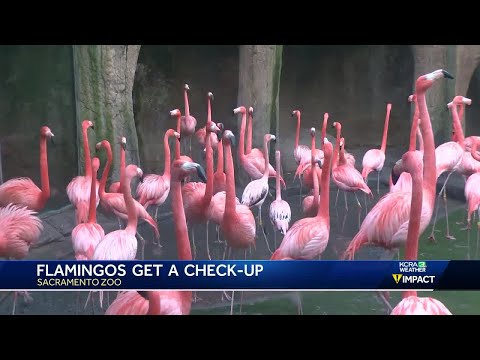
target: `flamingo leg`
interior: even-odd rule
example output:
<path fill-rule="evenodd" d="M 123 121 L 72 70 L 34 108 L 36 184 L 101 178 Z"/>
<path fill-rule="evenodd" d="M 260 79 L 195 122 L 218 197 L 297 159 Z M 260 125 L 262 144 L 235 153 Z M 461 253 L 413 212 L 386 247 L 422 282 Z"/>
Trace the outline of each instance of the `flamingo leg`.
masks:
<path fill-rule="evenodd" d="M 211 260 L 210 252 L 209 247 L 209 221 L 207 221 L 206 224 L 206 246 L 208 259 Z"/>
<path fill-rule="evenodd" d="M 393 309 L 392 305 L 391 305 L 386 296 L 387 293 L 388 295 L 388 292 L 384 292 L 381 291 L 377 292 L 377 293 L 380 298 L 384 303 L 387 308 L 387 314 L 390 314 Z"/>
<path fill-rule="evenodd" d="M 347 197 L 347 193 L 348 192 L 344 191 L 344 196 L 345 210 L 348 211 Z"/>
<path fill-rule="evenodd" d="M 225 290 L 222 293 L 221 301 L 223 301 L 225 298 L 227 301 L 231 301 L 231 296 L 228 295 Z M 225 242 L 223 257 L 223 261 L 225 261 L 226 254 L 228 245 L 227 246 L 227 242 Z"/>
<path fill-rule="evenodd" d="M 157 206 L 156 205 L 155 216 L 154 218 L 156 223 L 158 222 L 158 216 L 157 218 L 158 214 L 159 207 Z"/>
<path fill-rule="evenodd" d="M 435 215 L 430 236 L 427 238 L 432 242 L 436 242 L 435 236 L 434 234 L 436 230 L 435 230 L 438 213 L 439 208 L 440 198 L 444 191 L 445 191 L 446 185 L 450 176 L 453 173 L 451 172 L 450 172 L 447 177 L 442 188 L 441 189 L 437 197 L 436 206 Z"/>
<path fill-rule="evenodd" d="M 335 207 L 336 207 L 338 199 L 339 193 L 339 188 L 337 188 L 337 192 L 335 202 Z"/>
<path fill-rule="evenodd" d="M 260 228 L 261 226 L 262 233 L 264 237 L 267 247 L 267 248 L 271 255 L 273 253 L 270 248 L 266 234 L 265 228 L 263 227 L 261 211 L 262 211 L 262 205 L 260 205 L 259 208 L 258 216 L 259 222 Z"/>
<path fill-rule="evenodd" d="M 278 248 L 277 247 L 277 240 L 276 242 L 277 235 L 277 231 L 274 231 L 274 249 Z"/>
<path fill-rule="evenodd" d="M 217 241 L 216 239 L 215 243 L 223 243 L 225 242 L 220 240 L 220 236 L 219 225 L 214 226 L 216 227 L 216 233 Z"/>
<path fill-rule="evenodd" d="M 468 231 L 467 234 L 467 251 L 466 260 L 470 260 L 470 248 L 471 238 L 470 240 L 471 236 L 471 231 Z"/>
<path fill-rule="evenodd" d="M 367 199 L 367 195 L 368 194 L 364 193 L 364 198 L 365 208 L 365 212 L 367 216 L 368 214 L 368 210 Z"/>
<path fill-rule="evenodd" d="M 455 240 L 455 238 L 454 236 L 450 234 L 449 224 L 448 215 L 448 202 L 447 200 L 446 187 L 443 194 L 444 205 L 445 209 L 446 225 L 447 234 L 445 235 L 447 239 L 451 240 Z M 448 181 L 448 178 L 447 179 Z"/>
<path fill-rule="evenodd" d="M 377 171 L 377 194 L 378 194 L 380 193 L 379 188 L 380 175 L 380 171 Z"/>
<path fill-rule="evenodd" d="M 140 234 L 137 230 L 136 234 L 138 239 L 139 244 L 140 256 L 140 260 L 144 260 L 144 256 L 145 240 Z"/>
<path fill-rule="evenodd" d="M 301 293 L 299 292 L 297 292 L 297 309 L 298 315 L 303 315 L 303 308 L 302 304 Z"/>
<path fill-rule="evenodd" d="M 355 191 L 354 193 L 357 203 L 358 206 L 361 210 L 361 205 L 356 193 Z"/>
<path fill-rule="evenodd" d="M 119 228 L 120 229 L 122 229 L 122 223 L 120 217 L 117 217 Z"/>
<path fill-rule="evenodd" d="M 195 237 L 194 226 L 193 223 L 191 227 L 192 239 L 192 244 L 193 256 L 193 260 L 197 259 L 196 258 L 196 252 Z"/>
<path fill-rule="evenodd" d="M 302 204 L 302 179 L 300 175 L 299 178 L 299 185 L 300 183 L 299 192 L 300 199 L 299 201 L 301 206 Z"/>

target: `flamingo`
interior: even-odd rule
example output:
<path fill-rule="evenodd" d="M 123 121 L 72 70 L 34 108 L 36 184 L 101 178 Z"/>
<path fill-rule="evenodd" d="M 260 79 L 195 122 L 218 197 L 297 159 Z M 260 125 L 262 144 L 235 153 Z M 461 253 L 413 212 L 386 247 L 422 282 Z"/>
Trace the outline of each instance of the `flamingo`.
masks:
<path fill-rule="evenodd" d="M 88 137 L 88 129 L 90 128 L 94 129 L 94 125 L 92 121 L 88 120 L 84 120 L 82 123 L 82 130 L 83 146 L 85 162 L 85 176 L 77 176 L 67 185 L 67 194 L 70 201 L 75 206 L 76 223 L 87 222 L 88 220 L 89 199 L 90 189 L 91 173 L 92 169 L 91 164 L 91 158 Z M 99 183 L 96 179 L 96 185 L 97 207 L 100 200 L 98 196 Z"/>
<path fill-rule="evenodd" d="M 156 205 L 155 216 L 155 221 L 157 221 L 158 208 L 165 202 L 169 195 L 170 190 L 171 172 L 171 158 L 169 142 L 169 137 L 175 137 L 179 134 L 172 129 L 170 129 L 165 132 L 164 139 L 164 170 L 163 175 L 149 174 L 144 177 L 143 182 L 138 185 L 136 192 L 138 198 L 138 202 L 146 209 L 151 205 Z"/>
<path fill-rule="evenodd" d="M 143 178 L 143 171 L 134 164 L 130 164 L 126 168 L 121 177 L 121 184 L 122 194 L 118 194 L 124 197 L 124 203 L 127 210 L 128 218 L 128 222 L 126 227 L 109 233 L 97 244 L 91 260 L 98 261 L 108 260 L 112 261 L 133 260 L 136 258 L 138 244 L 135 236 L 137 232 L 138 217 L 134 199 L 131 192 L 131 182 L 134 177 Z M 100 304 L 102 307 L 103 297 L 103 292 L 100 292 Z M 91 292 L 87 300 L 87 304 L 90 297 Z"/>
<path fill-rule="evenodd" d="M 369 212 L 363 221 L 359 231 L 351 241 L 341 258 L 353 259 L 356 251 L 364 245 L 368 244 L 382 247 L 390 252 L 397 249 L 406 243 L 408 224 L 410 215 L 411 192 L 389 192 L 382 197 Z M 430 222 L 432 216 L 435 199 L 436 171 L 435 167 L 436 161 L 435 147 L 433 133 L 425 95 L 426 91 L 440 78 L 454 78 L 447 71 L 440 69 L 421 76 L 416 81 L 416 96 L 419 109 L 419 125 L 422 133 L 424 144 L 424 162 L 425 174 L 423 180 L 423 197 L 420 231 L 423 232 Z"/>
<path fill-rule="evenodd" d="M 205 140 L 207 135 L 206 126 L 204 126 L 195 132 L 195 136 L 197 140 L 202 147 L 203 148 L 205 148 L 206 144 Z M 213 149 L 213 150 L 217 151 L 218 147 L 219 140 L 217 135 L 214 133 L 210 133 L 210 142 Z M 212 121 L 211 116 L 211 102 L 213 99 L 213 93 L 209 92 L 208 95 L 208 111 L 207 122 Z"/>
<path fill-rule="evenodd" d="M 213 150 L 210 141 L 210 134 L 215 133 L 220 131 L 216 124 L 211 121 L 208 121 L 206 127 L 207 131 L 206 146 L 207 183 L 199 182 L 189 182 L 182 187 L 182 191 L 183 205 L 185 209 L 185 214 L 188 224 L 191 225 L 193 252 L 194 260 L 196 257 L 196 249 L 194 231 L 195 225 L 206 223 L 206 231 L 207 253 L 210 260 L 210 256 L 208 242 L 208 211 L 213 194 Z"/>
<path fill-rule="evenodd" d="M 339 146 L 341 134 L 341 130 L 342 126 L 338 121 L 332 124 L 332 127 L 336 129 L 336 140 L 332 164 L 332 169 L 336 167 L 338 163 L 339 153 Z M 355 167 L 355 163 L 356 161 L 353 155 L 345 151 L 344 152 L 344 156 L 347 161 L 347 163 L 351 165 L 353 167 Z M 335 206 L 337 205 L 338 197 L 340 189 L 341 188 L 337 188 L 337 192 L 335 202 Z"/>
<path fill-rule="evenodd" d="M 348 210 L 346 192 L 353 192 L 357 201 L 358 208 L 361 208 L 361 205 L 356 194 L 356 191 L 360 190 L 364 192 L 364 193 L 373 197 L 373 195 L 370 189 L 364 180 L 362 176 L 358 170 L 347 162 L 344 153 L 344 147 L 345 141 L 343 137 L 339 141 L 340 156 L 337 165 L 332 170 L 332 178 L 336 185 L 338 189 L 341 189 L 344 193 L 345 209 Z"/>
<path fill-rule="evenodd" d="M 371 149 L 366 152 L 363 158 L 362 163 L 363 168 L 362 171 L 362 176 L 364 179 L 366 184 L 368 184 L 368 176 L 370 172 L 375 171 L 377 172 L 377 194 L 379 194 L 379 190 L 380 172 L 382 171 L 385 161 L 385 155 L 389 122 L 392 104 L 388 103 L 387 106 L 386 115 L 384 125 L 382 140 L 380 149 Z"/>
<path fill-rule="evenodd" d="M 246 146 L 245 150 L 245 154 L 247 154 L 251 153 L 252 149 L 253 121 L 253 107 L 250 106 L 248 110 L 249 116 L 248 115 L 247 129 Z M 259 151 L 259 150 L 255 148 L 254 151 Z"/>
<path fill-rule="evenodd" d="M 217 135 L 220 136 L 217 149 L 217 163 L 216 170 L 213 176 L 213 193 L 215 194 L 222 191 L 226 191 L 226 176 L 224 172 L 224 157 L 222 140 L 221 135 L 224 131 L 224 127 L 223 123 L 217 123 L 217 127 L 218 127 L 220 131 Z"/>
<path fill-rule="evenodd" d="M 100 166 L 100 161 L 96 156 L 91 160 L 92 166 L 92 176 L 89 209 L 89 215 L 87 223 L 81 223 L 76 225 L 71 234 L 73 247 L 76 260 L 91 260 L 96 247 L 100 241 L 104 238 L 105 234 L 103 227 L 96 222 L 96 194 L 95 181 L 97 177 L 98 170 Z"/>
<path fill-rule="evenodd" d="M 29 209 L 24 205 L 11 203 L 0 209 L 0 257 L 4 257 L 8 259 L 13 258 L 17 260 L 23 259 L 27 256 L 31 246 L 37 242 L 43 230 L 43 225 L 41 220 L 36 216 L 37 212 Z M 12 315 L 14 315 L 18 293 L 22 293 L 28 301 L 32 300 L 30 296 L 27 292 L 22 292 L 14 291 L 14 297 Z"/>
<path fill-rule="evenodd" d="M 53 142 L 54 135 L 47 126 L 43 126 L 40 130 L 40 173 L 41 189 L 29 178 L 24 177 L 11 179 L 0 185 L 0 207 L 4 207 L 11 203 L 25 207 L 30 210 L 37 212 L 41 211 L 45 206 L 50 196 L 50 191 L 48 167 L 47 146 L 47 138 Z"/>
<path fill-rule="evenodd" d="M 299 137 L 301 125 L 301 110 L 292 110 L 292 117 L 296 116 L 297 121 L 296 130 L 295 143 L 294 152 L 294 156 L 295 162 L 299 165 L 303 163 L 309 162 L 311 157 L 311 150 L 308 146 L 299 144 Z"/>
<path fill-rule="evenodd" d="M 106 311 L 105 315 L 186 315 L 190 314 L 192 301 L 192 291 L 126 291 L 120 293 Z M 175 235 L 176 237 L 178 260 L 192 261 L 192 255 L 190 243 L 183 204 L 181 185 L 181 180 L 190 173 L 195 172 L 202 180 L 207 181 L 203 168 L 197 163 L 185 162 L 176 158 L 172 165 L 171 190 Z"/>
<path fill-rule="evenodd" d="M 306 187 L 309 190 L 313 189 L 313 181 L 311 163 L 311 154 L 310 159 L 306 162 L 302 162 L 298 167 L 295 176 L 302 174 L 303 182 L 302 186 Z M 323 161 L 323 150 L 315 148 L 315 134 L 313 134 L 312 143 L 313 154 L 314 153 L 317 160 Z M 325 112 L 322 126 L 321 139 L 326 138 L 326 131 L 329 115 L 329 114 Z M 316 128 L 311 128 L 310 132 L 312 136 L 312 129 L 315 133 L 315 129 Z M 317 168 L 317 172 L 321 172 L 321 168 Z M 323 143 L 321 147 L 323 148 Z"/>
<path fill-rule="evenodd" d="M 120 193 L 109 193 L 105 192 L 106 183 L 112 162 L 112 153 L 110 143 L 106 140 L 104 140 L 96 144 L 96 149 L 100 150 L 101 148 L 105 149 L 107 157 L 107 161 L 102 174 L 100 185 L 99 194 L 102 206 L 107 213 L 114 214 L 119 220 L 119 226 L 120 224 L 120 219 L 128 220 L 129 216 L 128 213 L 128 209 L 123 191 Z M 158 226 L 154 220 L 140 203 L 134 199 L 133 202 L 137 217 L 147 222 L 152 227 L 156 239 L 160 238 Z M 142 259 L 145 240 L 137 231 L 137 235 L 142 243 L 141 251 Z M 124 156 L 126 143 L 121 142 L 122 150 L 122 156 Z M 121 170 L 121 179 L 123 174 L 124 170 Z"/>
<path fill-rule="evenodd" d="M 480 172 L 476 172 L 468 177 L 464 190 L 465 197 L 467 201 L 468 207 L 467 220 L 467 224 L 466 229 L 470 230 L 471 226 L 471 216 L 473 212 L 479 208 L 480 204 Z M 480 161 L 480 157 L 477 153 L 478 140 L 472 143 L 471 152 L 472 157 L 477 161 Z M 478 236 L 478 230 L 479 230 L 477 225 L 477 238 Z"/>
<path fill-rule="evenodd" d="M 277 174 L 276 179 L 276 198 L 270 205 L 269 214 L 270 220 L 275 230 L 274 232 L 275 236 L 275 242 L 274 244 L 276 249 L 276 231 L 279 231 L 283 235 L 285 235 L 289 227 L 289 224 L 291 220 L 291 210 L 290 206 L 287 201 L 283 200 L 281 194 L 280 177 L 279 177 L 281 166 L 281 154 L 279 150 L 275 151 L 276 166 L 276 170 Z"/>
<path fill-rule="evenodd" d="M 456 239 L 449 233 L 448 209 L 447 204 L 446 185 L 451 175 L 455 171 L 464 176 L 465 179 L 472 174 L 480 170 L 480 164 L 473 159 L 470 153 L 465 151 L 464 137 L 457 111 L 457 106 L 463 102 L 465 104 L 471 104 L 471 100 L 457 95 L 452 102 L 455 106 L 451 106 L 454 132 L 457 141 L 451 141 L 443 144 L 436 148 L 437 170 L 437 179 L 444 171 L 450 171 L 438 195 L 438 199 L 443 193 L 443 198 L 446 220 L 446 233 L 445 238 L 452 240 Z M 439 204 L 438 200 L 431 234 L 430 233 L 429 240 L 436 241 L 434 236 Z"/>
<path fill-rule="evenodd" d="M 263 176 L 259 179 L 254 180 L 247 184 L 244 190 L 242 195 L 241 204 L 249 207 L 250 208 L 254 207 L 258 207 L 258 221 L 263 230 L 262 215 L 262 206 L 268 194 L 269 190 L 269 186 L 268 181 L 269 171 L 268 167 L 269 163 L 269 154 L 268 147 L 270 141 L 276 142 L 276 137 L 271 134 L 265 134 L 264 137 L 264 154 L 263 156 L 265 164 L 264 165 L 264 172 Z M 262 231 L 267 245 L 268 250 L 271 252 L 269 245 L 268 240 L 265 235 L 265 232 Z M 276 172 L 278 177 L 281 175 L 278 173 L 279 169 L 277 167 Z"/>
<path fill-rule="evenodd" d="M 111 184 L 108 189 L 108 192 L 113 193 L 121 193 L 120 188 L 120 181 L 116 182 L 111 183 Z"/>
<path fill-rule="evenodd" d="M 184 99 L 185 115 L 181 117 L 180 122 L 180 129 L 176 129 L 181 135 L 183 138 L 188 137 L 190 140 L 189 150 L 191 156 L 191 137 L 194 135 L 197 122 L 196 118 L 190 115 L 188 92 L 190 89 L 188 84 L 184 84 Z"/>
<path fill-rule="evenodd" d="M 246 256 L 246 249 L 255 244 L 256 226 L 254 215 L 248 206 L 236 204 L 235 187 L 235 178 L 231 146 L 235 144 L 235 136 L 229 129 L 223 132 L 223 139 L 222 141 L 224 148 L 226 160 L 226 177 L 227 183 L 225 207 L 223 218 L 220 224 L 220 230 L 224 237 L 227 245 L 231 248 L 240 249 L 245 249 L 245 258 Z M 233 310 L 234 292 L 232 292 L 231 301 L 231 314 L 233 314 Z"/>
<path fill-rule="evenodd" d="M 280 246 L 272 255 L 271 260 L 310 260 L 319 258 L 326 248 L 329 240 L 330 229 L 329 202 L 329 198 L 330 172 L 332 163 L 333 149 L 332 145 L 325 136 L 323 141 L 324 147 L 324 161 L 322 166 L 321 189 L 322 195 L 316 216 L 300 219 L 291 226 L 285 235 Z M 303 313 L 301 305 L 300 294 L 299 294 L 299 314 Z M 314 182 L 318 187 L 318 179 L 315 175 Z M 321 165 L 320 160 L 314 166 Z"/>
<path fill-rule="evenodd" d="M 121 144 L 120 151 L 120 178 L 126 166 L 126 159 L 125 152 L 123 152 L 121 148 L 126 147 L 126 137 L 121 137 L 120 144 Z M 109 192 L 112 193 L 122 193 L 122 191 L 120 185 L 120 181 L 116 181 L 118 182 L 112 182 L 109 187 Z"/>
<path fill-rule="evenodd" d="M 246 110 L 244 106 L 239 107 L 234 109 L 233 112 L 235 114 L 241 113 L 242 115 L 238 155 L 240 163 L 244 170 L 249 176 L 251 180 L 260 179 L 263 175 L 265 168 L 265 160 L 263 157 L 263 152 L 261 156 L 260 155 L 261 151 L 253 149 L 249 154 L 245 154 L 245 147 L 244 143 L 245 137 L 246 115 Z M 269 177 L 275 177 L 276 175 L 275 169 L 268 163 L 268 173 Z M 280 179 L 285 190 L 286 186 L 282 176 Z"/>
<path fill-rule="evenodd" d="M 321 175 L 322 171 L 320 167 L 316 167 L 315 163 L 320 160 L 315 158 L 314 156 L 311 156 L 311 164 L 306 177 L 304 174 L 304 184 L 307 179 L 311 179 L 314 184 L 313 189 L 313 194 L 305 197 L 302 202 L 302 206 L 303 214 L 308 217 L 313 217 L 317 214 L 319 202 L 319 189 L 318 182 L 321 181 Z M 315 128 L 311 128 L 310 134 L 311 133 L 312 142 L 311 148 L 315 150 L 316 149 L 315 138 Z M 315 169 L 318 179 L 317 186 L 315 186 L 315 182 L 313 182 L 313 178 L 311 169 Z M 323 142 L 322 145 L 323 148 Z"/>
<path fill-rule="evenodd" d="M 410 173 L 412 178 L 411 205 L 409 217 L 407 236 L 405 247 L 405 260 L 410 260 L 414 261 L 418 259 L 418 243 L 420 235 L 422 211 L 423 191 L 423 166 L 421 154 L 415 150 L 411 150 L 403 155 L 401 164 L 397 168 L 401 167 L 401 170 Z M 438 300 L 430 297 L 418 297 L 416 291 L 404 291 L 402 301 L 391 311 L 391 315 L 452 315 L 445 305 Z M 433 168 L 428 170 L 434 170 Z"/>

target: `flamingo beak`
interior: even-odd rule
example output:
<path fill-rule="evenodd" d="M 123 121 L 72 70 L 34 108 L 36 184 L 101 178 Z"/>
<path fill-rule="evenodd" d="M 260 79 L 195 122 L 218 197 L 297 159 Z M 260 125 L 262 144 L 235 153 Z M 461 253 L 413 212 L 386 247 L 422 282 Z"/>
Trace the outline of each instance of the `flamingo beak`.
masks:
<path fill-rule="evenodd" d="M 206 183 L 207 182 L 207 178 L 205 172 L 205 171 L 201 165 L 197 164 L 198 166 L 196 168 L 198 177 L 204 182 Z"/>
<path fill-rule="evenodd" d="M 450 79 L 454 79 L 454 78 L 450 73 L 445 70 L 442 70 L 442 72 L 445 78 Z"/>

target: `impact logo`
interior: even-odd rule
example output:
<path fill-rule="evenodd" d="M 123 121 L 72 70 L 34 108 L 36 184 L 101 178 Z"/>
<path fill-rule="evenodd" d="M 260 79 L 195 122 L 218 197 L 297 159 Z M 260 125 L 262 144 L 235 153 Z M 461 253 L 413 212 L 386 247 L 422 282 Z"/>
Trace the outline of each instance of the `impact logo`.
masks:
<path fill-rule="evenodd" d="M 434 275 L 407 275 L 401 273 L 425 273 L 427 270 L 427 266 L 426 262 L 422 261 L 401 261 L 399 264 L 399 274 L 391 274 L 396 284 L 402 283 L 405 284 L 417 284 L 422 283 L 433 284 L 435 277 Z"/>

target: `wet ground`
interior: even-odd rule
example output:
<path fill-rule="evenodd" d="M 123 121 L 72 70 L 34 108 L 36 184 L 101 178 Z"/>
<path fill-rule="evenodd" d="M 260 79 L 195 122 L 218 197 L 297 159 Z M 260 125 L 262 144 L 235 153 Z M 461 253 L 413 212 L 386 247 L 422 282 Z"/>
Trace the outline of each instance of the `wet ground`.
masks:
<path fill-rule="evenodd" d="M 427 229 L 421 241 L 419 257 L 423 259 L 454 259 L 477 258 L 475 230 L 472 234 L 474 241 L 470 241 L 471 246 L 467 248 L 467 232 L 460 231 L 460 226 L 454 223 L 464 218 L 464 201 L 461 197 L 463 180 L 452 176 L 448 193 L 452 196 L 448 201 L 451 229 L 458 240 L 450 241 L 441 236 L 445 229 L 443 201 L 440 206 L 437 238 L 438 242 L 434 244 L 426 241 L 431 229 Z M 313 292 L 302 294 L 303 314 L 386 314 L 386 306 L 371 292 Z M 359 209 L 353 194 L 347 194 L 348 212 L 345 208 L 343 192 L 339 194 L 337 206 L 335 202 L 337 188 L 331 183 L 330 198 L 330 211 L 331 231 L 329 244 L 321 259 L 337 259 L 359 228 L 359 222 L 365 217 L 364 194 L 357 194 L 363 207 Z M 75 225 L 72 207 L 67 207 L 41 215 L 45 229 L 39 243 L 30 252 L 29 259 L 73 259 L 70 233 Z M 33 301 L 26 303 L 20 297 L 17 303 L 16 314 L 103 314 L 106 307 L 100 308 L 97 299 L 93 306 L 84 307 L 88 292 L 30 292 Z M 242 296 L 242 308 L 239 303 L 242 294 L 236 293 L 234 313 L 257 314 L 296 314 L 298 309 L 298 297 L 296 293 L 245 292 Z M 158 217 L 162 248 L 152 244 L 153 232 L 146 223 L 139 224 L 139 231 L 146 241 L 145 259 L 176 259 L 176 246 L 174 238 L 170 206 L 168 200 Z M 443 301 L 455 313 L 480 314 L 480 293 L 468 292 L 447 292 L 440 294 L 434 293 L 435 297 Z M 221 314 L 230 313 L 230 302 L 222 301 L 221 292 L 197 292 L 199 298 L 192 308 L 192 314 Z M 290 204 L 293 218 L 291 224 L 302 217 L 298 180 L 292 184 L 291 174 L 285 174 L 285 179 L 290 189 L 281 193 Z M 263 221 L 265 225 L 269 246 L 272 250 L 281 243 L 282 236 L 274 233 L 268 218 L 268 210 L 273 197 L 268 197 L 263 206 Z M 195 227 L 196 259 L 207 259 L 205 229 L 204 225 Z M 258 226 L 256 250 L 247 256 L 253 259 L 267 259 L 271 256 L 259 226 Z M 387 190 L 388 171 L 383 171 L 381 180 L 380 194 L 376 194 L 376 175 L 372 176 L 369 184 L 375 195 L 374 200 L 368 202 L 368 210 Z M 210 252 L 212 259 L 221 259 L 224 252 L 224 244 L 215 243 L 215 226 L 209 226 Z M 99 210 L 98 221 L 104 228 L 106 233 L 119 228 L 116 218 L 108 218 Z M 7 314 L 12 312 L 12 294 L 0 293 L 0 313 Z M 360 250 L 356 259 L 376 259 L 383 253 L 377 249 L 367 247 Z M 391 293 L 391 302 L 393 306 L 400 300 L 400 293 Z M 106 300 L 112 302 L 117 293 L 111 292 Z M 236 258 L 243 258 L 243 254 L 232 254 Z M 241 197 L 242 189 L 237 189 L 237 196 Z M 273 193 L 274 180 L 271 184 Z M 440 178 L 439 187 L 443 184 Z"/>

